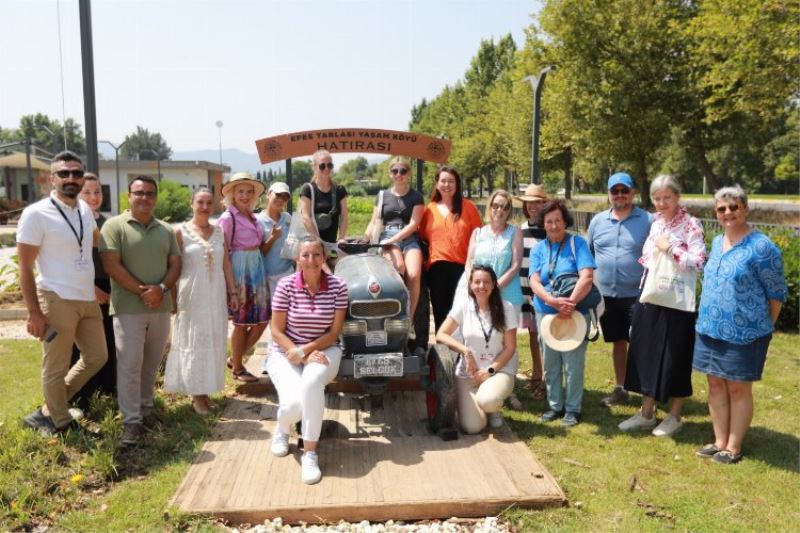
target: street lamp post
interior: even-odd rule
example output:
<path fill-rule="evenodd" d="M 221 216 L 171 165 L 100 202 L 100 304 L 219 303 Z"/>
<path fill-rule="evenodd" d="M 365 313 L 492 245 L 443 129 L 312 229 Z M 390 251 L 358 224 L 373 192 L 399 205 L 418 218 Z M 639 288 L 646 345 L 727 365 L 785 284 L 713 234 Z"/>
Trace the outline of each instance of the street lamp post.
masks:
<path fill-rule="evenodd" d="M 223 122 L 221 120 L 217 120 L 216 125 L 218 129 L 219 147 L 219 164 L 222 165 L 222 151 L 221 134 L 221 130 L 223 126 Z"/>
<path fill-rule="evenodd" d="M 115 153 L 116 184 L 117 204 L 117 213 L 119 214 L 120 210 L 119 201 L 119 197 L 121 193 L 120 188 L 120 179 L 119 156 L 119 150 L 125 145 L 126 141 L 124 141 L 118 145 L 116 145 L 109 141 L 105 140 L 101 140 L 98 142 L 103 143 L 110 145 L 114 149 Z"/>
<path fill-rule="evenodd" d="M 555 65 L 544 67 L 537 76 L 530 75 L 522 79 L 531 83 L 533 90 L 533 118 L 531 176 L 531 183 L 539 183 L 539 166 L 538 162 L 539 148 L 540 106 L 541 94 L 546 76 L 548 72 L 556 70 Z"/>
<path fill-rule="evenodd" d="M 152 149 L 146 148 L 141 150 L 141 152 L 148 152 L 152 154 L 156 157 L 157 165 L 157 180 L 160 184 L 161 176 L 161 163 L 160 165 L 161 158 L 160 154 L 154 150 Z"/>

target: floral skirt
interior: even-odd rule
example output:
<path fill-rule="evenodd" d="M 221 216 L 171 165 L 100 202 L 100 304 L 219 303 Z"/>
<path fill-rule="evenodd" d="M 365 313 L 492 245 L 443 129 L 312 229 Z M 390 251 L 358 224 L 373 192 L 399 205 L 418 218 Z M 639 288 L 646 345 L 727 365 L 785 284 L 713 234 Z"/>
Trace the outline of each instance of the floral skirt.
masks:
<path fill-rule="evenodd" d="M 233 251 L 231 255 L 232 271 L 238 294 L 239 308 L 235 311 L 229 311 L 229 315 L 233 323 L 237 325 L 253 325 L 268 322 L 270 317 L 270 310 L 269 291 L 266 273 L 264 269 L 262 255 L 258 249 Z"/>

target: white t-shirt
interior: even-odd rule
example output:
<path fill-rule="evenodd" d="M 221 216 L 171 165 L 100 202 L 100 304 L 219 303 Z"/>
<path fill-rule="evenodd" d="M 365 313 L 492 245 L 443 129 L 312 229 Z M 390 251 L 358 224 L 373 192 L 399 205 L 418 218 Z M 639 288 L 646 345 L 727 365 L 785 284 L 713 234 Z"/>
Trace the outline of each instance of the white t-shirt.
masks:
<path fill-rule="evenodd" d="M 479 316 L 476 312 L 474 300 L 466 294 L 462 298 L 457 295 L 453 307 L 447 315 L 459 324 L 452 336 L 471 349 L 475 356 L 478 367 L 482 369 L 491 365 L 503 349 L 504 332 L 491 327 L 491 317 L 488 312 Z M 505 326 L 507 330 L 516 329 L 518 324 L 518 317 L 514 306 L 503 299 L 505 318 Z M 515 377 L 518 367 L 518 354 L 516 349 L 511 359 L 500 371 Z M 466 363 L 463 357 L 460 357 L 456 367 L 456 376 L 462 378 L 468 378 L 469 376 L 466 371 Z M 484 331 L 489 332 L 488 344 L 485 338 Z"/>
<path fill-rule="evenodd" d="M 19 220 L 16 236 L 16 242 L 40 247 L 36 262 L 38 268 L 37 285 L 39 289 L 55 292 L 60 298 L 68 300 L 94 301 L 94 266 L 92 256 L 93 233 L 96 227 L 96 223 L 90 207 L 80 198 L 75 208 L 69 207 L 57 198 L 55 192 L 51 192 L 50 197 L 42 199 L 24 209 Z M 79 247 L 78 238 L 81 233 L 81 219 L 83 226 L 83 238 Z"/>

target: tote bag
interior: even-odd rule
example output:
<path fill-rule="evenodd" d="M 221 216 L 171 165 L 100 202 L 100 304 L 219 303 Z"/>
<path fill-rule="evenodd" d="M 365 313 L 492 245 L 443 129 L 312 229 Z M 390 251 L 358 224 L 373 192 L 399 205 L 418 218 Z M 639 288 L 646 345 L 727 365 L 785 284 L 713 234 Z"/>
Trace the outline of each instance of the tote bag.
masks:
<path fill-rule="evenodd" d="M 652 262 L 652 267 L 648 269 L 639 302 L 644 303 L 649 303 L 687 312 L 695 312 L 695 307 L 697 273 L 693 268 L 683 272 L 679 269 L 677 264 L 672 258 L 657 249 Z"/>
<path fill-rule="evenodd" d="M 377 218 L 371 230 L 370 244 L 379 244 L 381 235 L 384 228 L 382 211 L 384 194 L 384 189 L 379 192 L 377 207 Z"/>
<path fill-rule="evenodd" d="M 293 213 L 290 224 L 288 234 L 280 253 L 281 258 L 295 261 L 299 252 L 299 245 L 303 238 L 310 235 L 305 226 L 301 210 L 298 205 L 298 210 Z M 311 199 L 310 203 L 311 207 L 311 218 L 316 228 L 316 220 L 314 216 L 314 188 L 312 184 L 310 188 Z"/>

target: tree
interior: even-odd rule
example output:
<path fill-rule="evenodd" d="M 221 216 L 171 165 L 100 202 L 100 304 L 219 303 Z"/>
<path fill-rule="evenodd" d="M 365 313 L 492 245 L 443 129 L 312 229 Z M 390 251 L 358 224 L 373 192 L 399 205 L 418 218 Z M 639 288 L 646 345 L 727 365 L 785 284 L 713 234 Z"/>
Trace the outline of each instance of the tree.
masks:
<path fill-rule="evenodd" d="M 19 128 L 0 130 L 0 142 L 9 142 L 22 141 L 29 137 L 33 139 L 35 143 L 49 152 L 56 153 L 64 149 L 64 133 L 66 129 L 66 143 L 69 150 L 81 155 L 86 154 L 86 145 L 85 138 L 79 124 L 71 118 L 67 118 L 64 125 L 57 120 L 51 118 L 47 115 L 40 113 L 33 115 L 26 115 L 20 118 Z M 55 135 L 49 134 L 48 129 Z"/>
<path fill-rule="evenodd" d="M 137 126 L 136 132 L 126 136 L 124 140 L 124 144 L 120 151 L 121 157 L 127 159 L 150 160 L 169 160 L 172 154 L 172 150 L 163 138 L 160 133 L 152 132 L 140 126 Z"/>
<path fill-rule="evenodd" d="M 305 183 L 309 182 L 313 175 L 312 164 L 310 160 L 305 161 L 301 160 L 292 161 L 292 185 L 294 189 L 298 189 Z"/>

